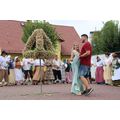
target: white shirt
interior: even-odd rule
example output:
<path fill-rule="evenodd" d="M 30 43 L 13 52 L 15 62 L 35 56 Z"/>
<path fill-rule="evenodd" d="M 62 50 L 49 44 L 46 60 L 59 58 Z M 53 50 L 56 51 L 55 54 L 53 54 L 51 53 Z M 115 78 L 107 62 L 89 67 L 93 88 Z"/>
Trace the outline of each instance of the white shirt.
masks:
<path fill-rule="evenodd" d="M 26 70 L 30 70 L 31 67 L 33 63 L 32 63 L 31 59 L 24 58 L 23 61 L 23 69 Z"/>
<path fill-rule="evenodd" d="M 40 59 L 36 59 L 35 61 L 34 59 L 34 66 L 40 66 Z M 43 65 L 45 64 L 42 58 L 41 60 L 41 66 L 45 66 Z"/>
<path fill-rule="evenodd" d="M 0 56 L 0 69 L 2 69 L 3 58 L 4 57 Z"/>
<path fill-rule="evenodd" d="M 111 64 L 113 59 L 112 55 L 111 55 L 107 58 L 106 56 L 104 63 L 105 61 L 105 65 L 110 65 Z"/>
<path fill-rule="evenodd" d="M 8 69 L 8 65 L 7 62 L 9 62 L 7 58 L 7 57 L 0 56 L 0 69 L 8 70 L 6 69 Z"/>
<path fill-rule="evenodd" d="M 55 59 L 53 60 L 53 65 L 54 66 L 53 69 L 55 69 L 55 70 L 61 70 L 61 68 L 63 64 L 61 60 L 58 59 L 58 60 L 55 60 Z M 55 66 L 54 65 L 55 65 Z"/>
<path fill-rule="evenodd" d="M 101 60 L 97 62 L 96 61 L 96 66 L 99 67 L 103 66 L 104 64 L 102 60 Z"/>
<path fill-rule="evenodd" d="M 93 60 L 91 58 L 91 64 L 93 67 L 94 63 Z"/>

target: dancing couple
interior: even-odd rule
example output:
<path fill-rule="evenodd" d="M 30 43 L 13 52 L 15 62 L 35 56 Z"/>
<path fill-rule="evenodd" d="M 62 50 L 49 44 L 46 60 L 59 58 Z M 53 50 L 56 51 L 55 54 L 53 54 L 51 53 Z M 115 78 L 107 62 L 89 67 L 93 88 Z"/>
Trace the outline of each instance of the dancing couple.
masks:
<path fill-rule="evenodd" d="M 84 35 L 81 35 L 81 41 L 83 44 L 82 49 L 81 47 L 81 51 L 79 51 L 79 45 L 74 45 L 71 53 L 71 60 L 73 61 L 72 64 L 73 78 L 72 82 L 71 93 L 75 94 L 76 95 L 81 95 L 83 94 L 87 96 L 88 95 L 93 91 L 93 88 L 91 88 L 89 80 L 89 76 L 90 72 L 91 62 L 92 48 L 91 44 L 88 41 L 88 36 L 86 34 L 82 34 Z"/>

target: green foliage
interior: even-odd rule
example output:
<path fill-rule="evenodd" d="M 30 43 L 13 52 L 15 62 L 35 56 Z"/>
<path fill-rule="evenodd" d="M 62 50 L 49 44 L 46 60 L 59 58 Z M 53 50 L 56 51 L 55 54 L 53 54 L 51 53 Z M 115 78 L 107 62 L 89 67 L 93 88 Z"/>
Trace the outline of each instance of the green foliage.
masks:
<path fill-rule="evenodd" d="M 40 21 L 36 20 L 32 22 L 33 21 L 29 20 L 25 23 L 23 30 L 24 34 L 23 32 L 23 36 L 22 39 L 24 43 L 26 43 L 29 37 L 35 29 L 39 29 L 42 28 L 50 39 L 55 49 L 57 45 L 57 43 L 58 37 L 56 31 L 55 33 L 55 29 L 52 25 L 45 21 Z"/>
<path fill-rule="evenodd" d="M 100 39 L 100 34 L 102 33 L 98 32 L 95 32 L 93 36 L 92 42 L 93 48 L 93 52 L 91 52 L 95 55 L 96 54 L 102 53 L 101 44 L 100 46 L 101 42 L 100 44 L 101 40 Z"/>
<path fill-rule="evenodd" d="M 93 35 L 93 41 L 92 39 L 93 49 L 93 54 L 102 54 L 106 52 L 111 52 L 120 51 L 120 33 L 119 22 L 117 21 L 109 21 L 105 23 L 102 29 L 99 33 Z"/>

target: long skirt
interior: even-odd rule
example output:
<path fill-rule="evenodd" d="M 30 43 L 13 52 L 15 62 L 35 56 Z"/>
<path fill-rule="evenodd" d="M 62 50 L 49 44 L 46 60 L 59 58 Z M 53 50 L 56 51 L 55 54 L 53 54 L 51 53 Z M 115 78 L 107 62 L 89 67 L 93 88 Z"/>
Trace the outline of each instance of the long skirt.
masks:
<path fill-rule="evenodd" d="M 73 82 L 72 81 L 72 72 L 70 71 L 71 72 L 66 72 L 65 75 L 65 81 L 69 83 Z"/>
<path fill-rule="evenodd" d="M 65 81 L 65 67 L 63 65 L 61 69 L 61 73 L 62 81 L 66 82 Z"/>
<path fill-rule="evenodd" d="M 0 81 L 1 83 L 4 78 L 5 82 L 8 82 L 8 70 L 0 69 Z"/>
<path fill-rule="evenodd" d="M 103 73 L 104 71 L 102 65 L 101 67 L 97 67 L 96 70 L 95 77 L 96 83 L 104 83 Z"/>
<path fill-rule="evenodd" d="M 75 56 L 73 60 L 72 66 L 72 70 L 73 74 L 72 80 L 71 93 L 78 94 L 78 93 L 82 93 L 84 90 L 82 82 L 79 77 L 79 67 L 80 65 L 79 56 Z"/>
<path fill-rule="evenodd" d="M 45 79 L 48 80 L 54 80 L 54 77 L 52 67 L 47 67 L 46 70 Z"/>
<path fill-rule="evenodd" d="M 14 70 L 15 72 L 15 80 L 18 81 L 24 80 L 24 75 L 22 71 L 22 69 L 15 68 Z"/>
<path fill-rule="evenodd" d="M 40 66 L 36 66 L 38 67 L 35 67 L 34 73 L 33 80 L 40 81 L 40 73 L 43 81 L 44 73 L 44 67 L 41 67 L 41 73 L 40 70 Z"/>
<path fill-rule="evenodd" d="M 14 69 L 10 69 L 9 80 L 10 85 L 11 84 L 15 84 L 15 73 Z"/>
<path fill-rule="evenodd" d="M 107 65 L 107 66 L 104 67 L 104 79 L 106 84 L 110 84 L 111 86 L 112 82 L 112 66 Z"/>
<path fill-rule="evenodd" d="M 4 70 L 2 69 L 0 69 L 0 81 L 1 83 L 4 77 Z"/>

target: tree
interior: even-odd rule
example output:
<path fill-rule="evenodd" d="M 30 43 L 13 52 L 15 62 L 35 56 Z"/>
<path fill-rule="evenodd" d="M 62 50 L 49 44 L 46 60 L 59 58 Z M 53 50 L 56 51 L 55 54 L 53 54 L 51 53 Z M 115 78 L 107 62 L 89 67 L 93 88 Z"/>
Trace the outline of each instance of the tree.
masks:
<path fill-rule="evenodd" d="M 100 43 L 100 31 L 98 31 L 93 34 L 92 44 L 93 48 L 93 53 L 92 51 L 93 55 L 102 53 L 102 51 Z"/>
<path fill-rule="evenodd" d="M 93 46 L 93 48 L 94 54 L 101 54 L 107 52 L 111 52 L 109 53 L 113 52 L 120 51 L 120 33 L 119 22 L 117 21 L 111 21 L 113 20 L 106 22 L 103 27 L 101 31 L 100 30 L 100 34 L 96 34 L 96 36 L 94 33 L 93 40 L 93 45 L 95 44 L 97 46 Z"/>
<path fill-rule="evenodd" d="M 101 36 L 103 51 L 106 52 L 114 52 L 120 50 L 120 48 L 117 46 L 120 46 L 119 35 L 119 31 L 118 22 L 116 21 L 110 21 L 106 22 L 102 30 L 101 31 Z"/>
<path fill-rule="evenodd" d="M 25 23 L 23 30 L 24 34 L 23 32 L 23 36 L 22 39 L 24 43 L 26 43 L 29 37 L 35 29 L 39 29 L 42 28 L 50 39 L 54 47 L 55 48 L 56 48 L 58 37 L 54 27 L 52 25 L 45 21 L 40 21 L 36 20 L 32 22 L 33 21 L 29 20 Z"/>

